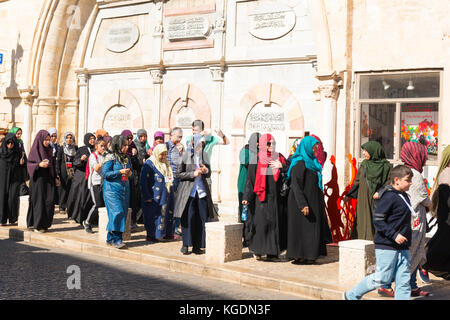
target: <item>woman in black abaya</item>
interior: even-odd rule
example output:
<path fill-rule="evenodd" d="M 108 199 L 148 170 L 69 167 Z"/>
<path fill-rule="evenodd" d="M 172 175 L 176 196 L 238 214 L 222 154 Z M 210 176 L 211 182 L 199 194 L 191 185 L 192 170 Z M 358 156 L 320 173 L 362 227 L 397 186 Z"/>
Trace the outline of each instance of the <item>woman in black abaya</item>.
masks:
<path fill-rule="evenodd" d="M 56 173 L 55 172 L 55 164 L 53 160 L 53 151 L 50 145 L 50 134 L 45 130 L 40 130 L 37 135 L 30 151 L 27 166 L 27 170 L 30 177 L 30 197 L 27 218 L 27 224 L 29 228 L 33 226 L 36 232 L 46 232 L 52 223 L 54 212 L 54 189 Z"/>
<path fill-rule="evenodd" d="M 59 210 L 61 214 L 66 210 L 68 197 L 71 187 L 74 175 L 74 170 L 73 164 L 76 153 L 78 149 L 77 145 L 75 143 L 75 135 L 71 132 L 66 132 L 64 136 L 64 141 L 63 145 L 59 149 L 57 154 L 56 167 L 56 173 L 60 179 L 59 196 Z"/>
<path fill-rule="evenodd" d="M 17 139 L 15 133 L 8 133 L 3 142 L 0 149 L 0 215 L 1 225 L 6 225 L 8 219 L 10 224 L 16 223 L 18 217 L 19 205 L 19 192 L 22 181 L 22 176 L 19 163 L 21 155 L 21 150 Z"/>
<path fill-rule="evenodd" d="M 86 178 L 86 169 L 87 161 L 91 153 L 94 152 L 95 140 L 96 140 L 95 135 L 91 133 L 87 133 L 84 137 L 84 145 L 78 149 L 75 155 L 73 163 L 73 167 L 75 170 L 74 176 L 68 198 L 67 203 L 67 209 L 68 217 L 81 224 L 87 217 L 87 211 L 83 209 L 92 206 L 91 199 L 88 187 L 88 182 Z"/>

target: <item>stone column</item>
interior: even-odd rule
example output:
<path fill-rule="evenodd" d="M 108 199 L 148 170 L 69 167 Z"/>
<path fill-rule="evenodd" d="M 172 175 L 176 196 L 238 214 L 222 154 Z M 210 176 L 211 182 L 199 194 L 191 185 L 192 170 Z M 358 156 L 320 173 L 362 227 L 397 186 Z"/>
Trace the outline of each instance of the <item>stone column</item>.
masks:
<path fill-rule="evenodd" d="M 332 155 L 336 156 L 336 126 L 337 104 L 337 100 L 339 96 L 338 77 L 334 74 L 324 79 L 320 76 L 316 77 L 320 80 L 319 86 L 320 98 L 322 102 L 322 129 L 320 138 L 322 141 L 324 149 L 327 153 L 327 160 L 323 169 L 323 182 L 324 184 L 329 182 L 331 178 L 331 172 L 332 166 L 329 160 Z"/>
<path fill-rule="evenodd" d="M 24 88 L 19 88 L 19 92 L 21 97 L 23 101 L 26 106 L 26 110 L 24 116 L 24 124 L 22 130 L 22 139 L 24 143 L 24 148 L 27 153 L 30 149 L 31 145 L 32 121 L 32 108 L 34 101 L 38 95 L 38 91 L 36 87 L 28 86 Z"/>
<path fill-rule="evenodd" d="M 153 83 L 154 100 L 156 103 L 152 111 L 152 115 L 151 124 L 152 128 L 160 128 L 160 114 L 162 106 L 162 94 L 163 74 L 164 70 L 161 68 L 156 69 L 151 69 L 149 70 Z M 169 128 L 164 128 L 167 129 Z"/>
<path fill-rule="evenodd" d="M 211 129 L 213 130 L 217 128 L 223 129 L 222 126 L 222 122 L 223 114 L 222 116 L 223 94 L 224 69 L 224 65 L 209 66 L 213 83 L 213 88 L 214 96 L 213 100 L 211 104 L 213 106 L 212 115 L 212 122 Z M 223 167 L 221 154 L 222 152 L 222 147 L 216 147 L 216 153 L 215 151 L 211 161 L 212 175 L 212 194 L 214 202 L 221 202 L 221 168 Z"/>
<path fill-rule="evenodd" d="M 83 137 L 87 132 L 88 124 L 88 117 L 89 85 L 89 80 L 90 76 L 87 71 L 87 69 L 79 69 L 74 71 L 77 73 L 79 92 L 78 120 L 78 128 L 75 134 L 81 142 Z"/>

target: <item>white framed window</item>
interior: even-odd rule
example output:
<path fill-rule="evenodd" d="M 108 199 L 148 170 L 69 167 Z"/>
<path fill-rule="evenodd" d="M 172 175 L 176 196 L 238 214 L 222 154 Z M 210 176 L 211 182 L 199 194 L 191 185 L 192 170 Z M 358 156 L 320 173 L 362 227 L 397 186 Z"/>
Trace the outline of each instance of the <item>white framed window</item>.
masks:
<path fill-rule="evenodd" d="M 387 159 L 394 163 L 401 163 L 400 152 L 402 145 L 409 141 L 420 142 L 427 146 L 428 156 L 427 165 L 437 165 L 439 133 L 439 121 L 440 115 L 439 110 L 442 93 L 442 70 L 415 70 L 413 71 L 378 72 L 356 73 L 356 126 L 354 155 L 362 161 L 362 152 L 361 147 L 364 143 L 374 140 L 380 142 L 385 152 Z"/>

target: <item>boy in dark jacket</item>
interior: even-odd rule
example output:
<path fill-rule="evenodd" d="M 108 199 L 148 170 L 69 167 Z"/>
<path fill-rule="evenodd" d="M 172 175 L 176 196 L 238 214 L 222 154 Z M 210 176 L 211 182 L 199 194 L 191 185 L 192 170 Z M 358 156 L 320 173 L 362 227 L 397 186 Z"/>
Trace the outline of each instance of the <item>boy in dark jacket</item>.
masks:
<path fill-rule="evenodd" d="M 381 197 L 374 213 L 373 220 L 374 225 L 377 232 L 374 239 L 376 259 L 376 271 L 365 278 L 357 285 L 350 290 L 344 293 L 344 299 L 349 300 L 359 300 L 365 294 L 392 282 L 395 278 L 395 299 L 400 300 L 409 300 L 411 295 L 410 280 L 410 257 L 409 248 L 411 240 L 411 211 L 413 211 L 408 197 L 406 193 L 412 183 L 412 179 L 413 173 L 410 168 L 400 164 L 391 170 L 391 182 L 392 188 L 385 191 Z"/>

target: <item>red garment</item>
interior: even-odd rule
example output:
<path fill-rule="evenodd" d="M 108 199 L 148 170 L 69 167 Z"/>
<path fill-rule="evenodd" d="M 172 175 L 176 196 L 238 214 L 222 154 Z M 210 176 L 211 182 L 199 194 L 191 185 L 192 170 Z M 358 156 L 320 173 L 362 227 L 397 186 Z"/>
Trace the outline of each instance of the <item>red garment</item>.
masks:
<path fill-rule="evenodd" d="M 414 169 L 421 173 L 423 172 L 423 168 L 428 158 L 426 146 L 416 142 L 407 142 L 402 146 L 400 157 L 406 166 Z"/>
<path fill-rule="evenodd" d="M 265 199 L 267 169 L 269 166 L 269 162 L 272 161 L 279 160 L 282 164 L 286 164 L 286 160 L 282 154 L 275 152 L 271 153 L 267 151 L 267 143 L 272 140 L 274 141 L 273 137 L 269 134 L 265 134 L 260 137 L 259 142 L 258 162 L 256 171 L 256 175 L 254 189 L 255 194 L 257 195 L 260 201 L 264 201 Z M 277 182 L 280 175 L 280 169 L 272 169 L 274 182 Z"/>
<path fill-rule="evenodd" d="M 322 142 L 319 137 L 318 137 L 315 135 L 310 135 L 314 138 L 319 142 L 317 148 L 317 150 L 315 155 L 318 161 L 321 165 L 323 167 L 326 160 L 326 159 Z"/>

